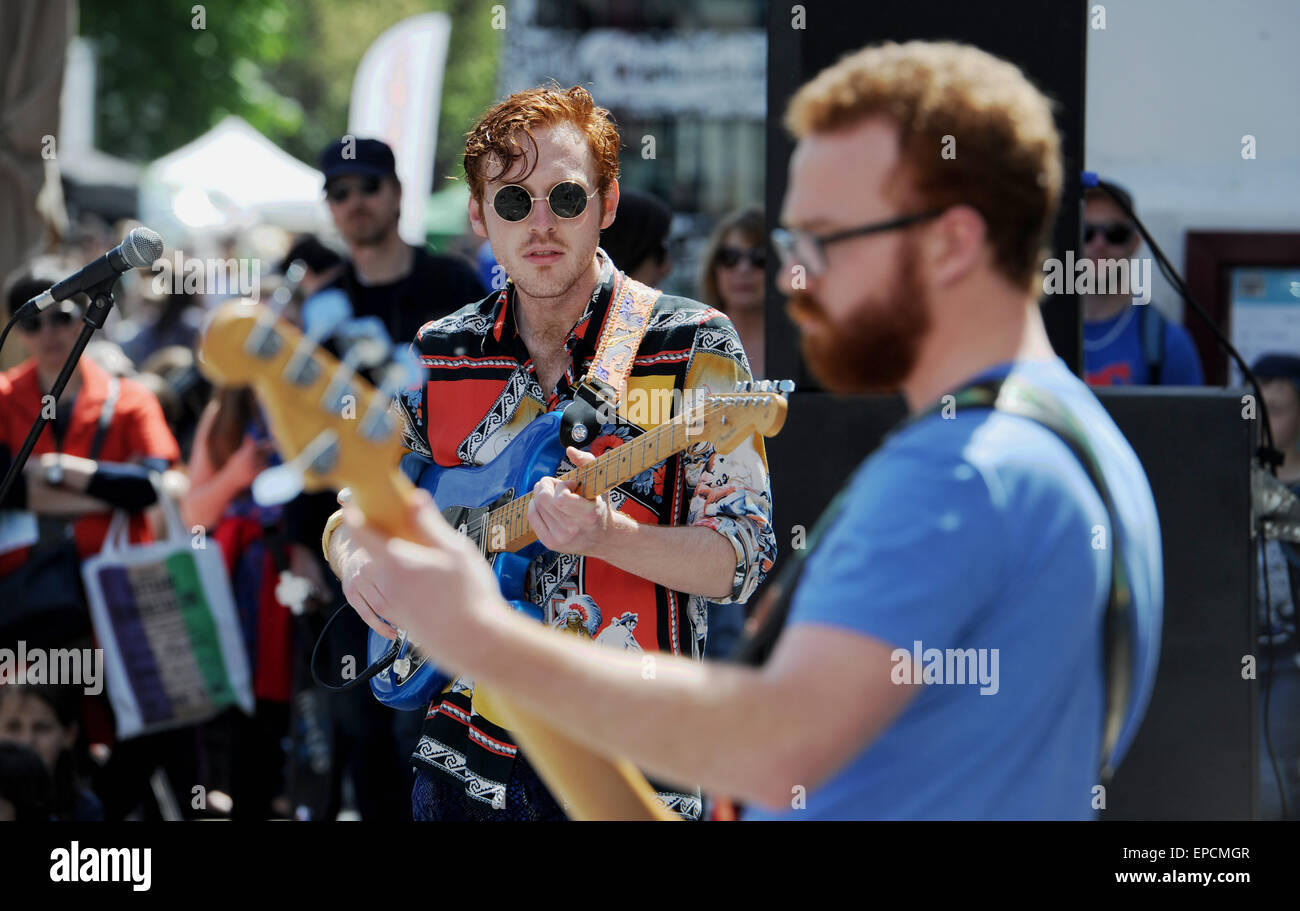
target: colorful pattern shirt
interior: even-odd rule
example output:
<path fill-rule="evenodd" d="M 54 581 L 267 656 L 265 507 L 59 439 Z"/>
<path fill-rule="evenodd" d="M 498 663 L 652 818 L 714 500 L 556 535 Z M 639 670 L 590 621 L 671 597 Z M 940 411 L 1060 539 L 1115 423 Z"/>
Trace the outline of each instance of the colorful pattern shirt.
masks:
<path fill-rule="evenodd" d="M 707 632 L 707 603 L 746 601 L 773 565 L 777 548 L 771 522 L 771 494 L 762 439 L 755 437 L 724 456 L 704 441 L 652 467 L 610 493 L 611 505 L 640 522 L 665 526 L 698 525 L 714 529 L 730 542 L 737 558 L 730 597 L 719 599 L 672 591 L 594 558 L 546 552 L 533 563 L 527 591 L 549 625 L 574 631 L 615 649 L 703 656 Z M 620 276 L 601 250 L 603 272 L 590 302 L 565 341 L 572 361 L 552 393 L 542 390 L 531 358 L 515 327 L 513 285 L 422 327 L 413 345 L 424 369 L 423 384 L 398 397 L 407 449 L 444 466 L 487 464 L 529 422 L 572 398 L 596 351 Z M 722 313 L 692 300 L 665 295 L 657 299 L 627 382 L 627 421 L 604 425 L 587 448 L 597 456 L 676 416 L 682 403 L 681 390 L 723 394 L 750 377 L 748 362 L 733 326 Z M 475 711 L 472 680 L 461 676 L 431 703 L 414 759 L 463 781 L 467 796 L 504 810 L 507 782 L 518 750 L 511 733 Z M 656 788 L 664 804 L 687 818 L 699 818 L 700 796 Z"/>

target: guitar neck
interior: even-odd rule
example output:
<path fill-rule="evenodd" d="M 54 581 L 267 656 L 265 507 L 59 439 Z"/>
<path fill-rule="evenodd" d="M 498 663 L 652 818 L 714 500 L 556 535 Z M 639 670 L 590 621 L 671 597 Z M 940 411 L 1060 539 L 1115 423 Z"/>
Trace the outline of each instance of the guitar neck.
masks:
<path fill-rule="evenodd" d="M 692 433 L 688 414 L 679 416 L 605 453 L 589 465 L 574 469 L 560 476 L 560 480 L 576 482 L 575 491 L 590 501 L 635 477 L 656 464 L 700 441 L 699 433 Z M 485 524 L 488 545 L 486 553 L 516 551 L 538 540 L 526 517 L 533 496 L 531 492 L 491 511 Z"/>

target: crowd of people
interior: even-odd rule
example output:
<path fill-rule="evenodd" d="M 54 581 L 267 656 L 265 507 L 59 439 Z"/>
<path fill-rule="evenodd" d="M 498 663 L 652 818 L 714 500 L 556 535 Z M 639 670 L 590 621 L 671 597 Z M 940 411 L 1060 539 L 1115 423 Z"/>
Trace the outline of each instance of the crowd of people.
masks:
<path fill-rule="evenodd" d="M 107 694 L 71 696 L 75 688 L 42 684 L 0 685 L 0 740 L 5 740 L 0 805 L 67 819 L 197 816 L 334 818 L 344 810 L 372 820 L 410 818 L 408 755 L 419 736 L 420 714 L 386 709 L 363 687 L 330 694 L 313 686 L 306 663 L 326 618 L 343 603 L 342 591 L 319 551 L 320 530 L 334 506 L 334 494 L 304 494 L 284 505 L 260 506 L 250 493 L 254 479 L 281 458 L 251 389 L 213 387 L 196 364 L 196 346 L 205 316 L 240 289 L 159 284 L 157 269 L 124 275 L 106 328 L 88 346 L 0 515 L 0 591 L 24 592 L 32 606 L 0 623 L 1 645 L 59 649 L 98 645 L 79 583 L 67 570 L 100 552 L 115 511 L 130 515 L 128 542 L 142 545 L 166 535 L 158 495 L 174 498 L 187 533 L 199 530 L 219 546 L 226 563 L 257 699 L 252 715 L 233 707 L 200 724 L 118 740 Z M 423 324 L 483 298 L 500 272 L 486 242 L 478 261 L 405 243 L 395 229 L 402 196 L 392 151 L 381 141 L 362 139 L 345 156 L 343 139 L 323 151 L 324 200 L 343 243 L 337 250 L 312 235 L 230 234 L 213 247 L 214 258 L 249 256 L 278 264 L 261 272 L 257 296 L 268 302 L 279 287 L 291 292 L 285 316 L 301 323 L 326 288 L 346 293 L 354 317 L 378 317 L 394 341 L 408 342 Z M 88 298 L 78 295 L 14 326 L 25 359 L 0 376 L 0 475 L 8 470 L 83 325 Z M 746 348 L 761 359 L 763 252 L 761 211 L 748 210 L 721 221 L 703 271 L 704 296 L 744 322 Z M 625 190 L 617 218 L 601 241 L 618 266 L 653 287 L 669 275 L 672 212 L 652 195 Z M 97 255 L 96 245 L 124 235 L 135 223 L 121 221 L 112 231 L 89 215 L 81 232 L 24 265 L 4 283 L 5 316 Z M 321 668 L 364 655 L 364 627 L 357 621 L 332 624 L 322 644 Z M 274 582 L 284 568 L 309 582 L 308 609 L 297 615 L 279 600 Z M 739 637 L 742 611 L 720 604 L 710 653 L 725 654 Z M 54 574 L 41 561 L 58 552 L 66 586 L 44 598 Z M 77 608 L 59 612 L 45 604 L 76 597 Z M 327 764 L 319 759 L 321 739 L 330 744 Z"/>
<path fill-rule="evenodd" d="M 29 605 L 0 624 L 5 647 L 19 640 L 47 648 L 76 648 L 98 644 L 84 604 L 69 609 L 68 574 L 46 571 L 45 555 L 82 562 L 101 551 L 115 512 L 129 515 L 128 540 L 141 544 L 166 534 L 158 497 L 174 498 L 185 528 L 220 544 L 256 697 L 251 714 L 235 706 L 199 723 L 122 739 L 106 695 L 32 683 L 0 685 L 0 811 L 19 819 L 81 820 L 166 817 L 335 818 L 345 811 L 380 820 L 412 819 L 412 756 L 441 750 L 461 695 L 472 712 L 472 680 L 426 713 L 393 711 L 379 704 L 364 685 L 329 694 L 312 682 L 308 659 L 320 638 L 321 667 L 336 669 L 365 654 L 366 621 L 352 547 L 342 543 L 334 567 L 327 558 L 337 494 L 319 491 L 268 506 L 252 497 L 253 480 L 283 459 L 251 390 L 210 386 L 196 363 L 195 347 L 205 316 L 234 292 L 154 291 L 150 272 L 122 282 L 117 315 L 81 359 L 22 475 L 0 508 L 0 591 L 23 592 Z M 258 292 L 264 300 L 283 287 L 290 302 L 285 317 L 306 324 L 335 290 L 345 295 L 354 317 L 381 321 L 394 344 L 411 343 L 429 360 L 463 355 L 466 340 L 517 359 L 547 405 L 577 384 L 560 360 L 528 357 L 535 348 L 593 346 L 597 337 L 584 319 L 618 271 L 653 290 L 669 273 L 673 214 L 661 200 L 634 190 L 608 193 L 617 165 L 597 160 L 602 219 L 590 298 L 570 302 L 579 318 L 554 327 L 534 323 L 537 311 L 521 306 L 505 328 L 507 289 L 500 277 L 563 258 L 565 249 L 499 250 L 484 241 L 476 259 L 408 244 L 396 232 L 403 197 L 392 150 L 379 140 L 343 138 L 321 152 L 324 199 L 344 247 L 337 251 L 313 236 L 286 237 Z M 705 592 L 687 609 L 708 611 L 696 628 L 704 658 L 728 656 L 740 640 L 750 597 L 771 566 L 770 492 L 761 448 L 728 461 L 711 452 L 681 468 L 695 489 L 669 512 L 657 487 L 642 523 L 704 525 L 727 540 L 716 561 L 702 550 L 699 558 L 735 584 L 656 567 L 637 574 L 656 581 L 644 590 L 626 587 L 627 606 L 674 591 Z M 662 325 L 689 320 L 720 334 L 718 362 L 737 377 L 764 379 L 767 242 L 764 211 L 750 207 L 720 217 L 706 248 L 693 301 L 663 296 Z M 1085 372 L 1089 384 L 1201 384 L 1199 356 L 1183 327 L 1123 292 L 1084 297 Z M 79 333 L 88 300 L 78 295 L 16 326 L 28 359 L 0 376 L 0 474 L 7 471 Z M 1274 712 L 1294 701 L 1296 560 L 1282 547 L 1269 551 L 1270 571 L 1281 583 L 1261 621 L 1284 673 L 1274 689 Z M 1300 358 L 1278 355 L 1259 362 L 1278 441 L 1289 448 L 1280 476 L 1300 491 Z M 1141 244 L 1131 220 L 1107 197 L 1091 194 L 1086 199 L 1084 254 L 1095 259 L 1132 257 Z M 70 244 L 60 255 L 35 258 L 5 284 L 6 317 L 87 259 Z M 535 148 L 563 162 L 572 127 L 598 131 L 588 96 L 576 89 L 554 102 L 566 112 L 557 122 L 538 121 Z M 586 205 L 555 194 L 574 178 L 548 160 L 540 163 L 557 177 L 547 197 L 532 196 L 519 219 L 493 200 L 497 238 L 542 204 L 554 219 L 578 221 Z M 415 804 L 445 808 L 457 802 L 433 761 L 415 771 Z M 546 815 L 536 778 L 519 762 L 500 791 Z M 422 441 L 437 448 L 424 391 L 401 398 Z M 573 591 L 566 606 L 583 627 L 601 622 L 590 593 Z M 276 583 L 285 572 L 306 582 L 308 597 L 292 611 Z M 482 174 L 471 173 L 471 222 L 487 223 Z M 713 484 L 734 492 L 743 476 L 746 495 L 725 508 L 698 490 Z M 475 301 L 498 323 L 445 318 Z M 676 809 L 687 818 L 700 817 L 699 795 L 681 794 Z M 1274 733 L 1294 757 L 1294 732 L 1279 717 Z M 614 620 L 635 649 L 635 613 Z M 465 156 L 501 154 L 483 123 L 483 147 Z M 338 610 L 346 614 L 323 634 L 324 622 Z M 524 114 L 535 99 L 511 96 Z M 496 738 L 510 733 L 486 724 Z"/>

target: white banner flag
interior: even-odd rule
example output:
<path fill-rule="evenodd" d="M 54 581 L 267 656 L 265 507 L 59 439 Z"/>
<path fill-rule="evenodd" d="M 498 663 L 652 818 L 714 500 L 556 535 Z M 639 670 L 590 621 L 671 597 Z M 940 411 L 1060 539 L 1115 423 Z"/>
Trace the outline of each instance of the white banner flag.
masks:
<path fill-rule="evenodd" d="M 348 134 L 358 137 L 382 139 L 392 147 L 396 160 L 396 169 L 403 188 L 399 233 L 407 243 L 424 246 L 424 209 L 430 193 L 444 70 L 451 26 L 449 18 L 443 13 L 429 13 L 408 18 L 386 30 L 368 49 L 360 62 L 351 93 Z"/>

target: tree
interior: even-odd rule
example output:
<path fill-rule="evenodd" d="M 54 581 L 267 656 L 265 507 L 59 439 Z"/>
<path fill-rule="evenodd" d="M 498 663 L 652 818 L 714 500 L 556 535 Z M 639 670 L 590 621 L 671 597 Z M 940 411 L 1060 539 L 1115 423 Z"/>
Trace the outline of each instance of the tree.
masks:
<path fill-rule="evenodd" d="M 193 140 L 231 113 L 242 117 L 291 154 L 314 165 L 321 147 L 345 131 L 352 80 L 360 59 L 373 40 L 398 21 L 425 11 L 442 10 L 452 18 L 452 37 L 443 89 L 434 187 L 440 188 L 446 175 L 459 175 L 464 134 L 475 117 L 494 100 L 501 33 L 491 28 L 491 3 L 475 0 L 223 0 L 198 5 L 190 0 L 115 0 L 111 3 L 84 1 L 81 6 L 81 33 L 97 45 L 97 146 L 115 155 L 149 161 Z"/>

